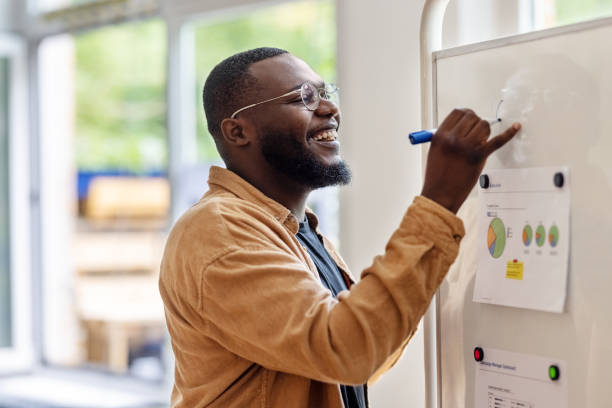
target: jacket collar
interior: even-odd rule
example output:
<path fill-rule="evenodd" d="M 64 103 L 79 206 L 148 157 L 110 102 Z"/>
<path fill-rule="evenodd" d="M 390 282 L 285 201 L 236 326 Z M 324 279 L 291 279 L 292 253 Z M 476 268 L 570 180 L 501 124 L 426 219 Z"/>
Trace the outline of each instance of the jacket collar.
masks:
<path fill-rule="evenodd" d="M 208 183 L 211 189 L 220 188 L 228 191 L 240 198 L 254 203 L 261 207 L 274 218 L 290 230 L 293 234 L 297 233 L 299 226 L 298 221 L 288 208 L 269 197 L 235 173 L 230 170 L 216 166 L 211 166 L 209 173 Z M 314 220 L 313 227 L 314 229 L 318 223 L 313 213 L 307 210 L 307 214 L 309 221 Z"/>

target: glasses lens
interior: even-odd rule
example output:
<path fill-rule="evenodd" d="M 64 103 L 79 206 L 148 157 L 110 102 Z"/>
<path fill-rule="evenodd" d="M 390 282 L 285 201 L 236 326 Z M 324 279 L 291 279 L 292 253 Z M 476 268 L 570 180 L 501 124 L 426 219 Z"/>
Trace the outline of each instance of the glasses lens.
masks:
<path fill-rule="evenodd" d="M 331 101 L 336 105 L 339 106 L 339 97 L 338 88 L 333 84 L 327 84 L 324 90 L 324 98 Z"/>
<path fill-rule="evenodd" d="M 318 108 L 319 102 L 319 96 L 318 91 L 315 86 L 307 82 L 302 85 L 301 90 L 301 94 L 302 100 L 304 104 L 309 110 L 314 110 Z"/>

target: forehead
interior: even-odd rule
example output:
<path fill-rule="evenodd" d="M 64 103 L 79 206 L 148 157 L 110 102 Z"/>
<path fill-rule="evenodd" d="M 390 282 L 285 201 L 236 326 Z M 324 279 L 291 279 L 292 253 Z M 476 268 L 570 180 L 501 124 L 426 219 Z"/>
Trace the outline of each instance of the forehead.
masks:
<path fill-rule="evenodd" d="M 295 88 L 307 81 L 311 82 L 318 85 L 323 83 L 321 77 L 313 71 L 311 67 L 304 61 L 290 54 L 281 54 L 281 55 L 260 61 L 251 65 L 250 72 L 257 80 L 259 85 L 262 89 L 262 93 L 267 96 L 271 95 L 274 96 L 278 93 L 283 93 Z"/>

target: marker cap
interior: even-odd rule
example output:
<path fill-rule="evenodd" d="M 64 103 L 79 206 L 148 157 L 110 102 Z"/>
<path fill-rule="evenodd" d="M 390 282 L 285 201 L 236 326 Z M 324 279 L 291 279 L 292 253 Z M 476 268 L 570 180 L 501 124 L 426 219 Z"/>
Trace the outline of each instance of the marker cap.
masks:
<path fill-rule="evenodd" d="M 427 142 L 431 141 L 432 138 L 434 133 L 430 131 L 424 130 L 421 131 L 413 132 L 409 134 L 409 139 L 412 145 L 413 144 L 418 144 Z"/>

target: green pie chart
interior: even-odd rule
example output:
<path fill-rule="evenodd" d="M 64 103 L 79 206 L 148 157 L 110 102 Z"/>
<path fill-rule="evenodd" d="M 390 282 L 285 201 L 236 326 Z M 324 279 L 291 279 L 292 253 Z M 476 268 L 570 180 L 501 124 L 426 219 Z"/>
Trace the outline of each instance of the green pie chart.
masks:
<path fill-rule="evenodd" d="M 549 242 L 552 247 L 556 247 L 558 243 L 559 239 L 559 231 L 557 227 L 553 225 L 549 230 L 549 232 L 548 236 Z"/>
<path fill-rule="evenodd" d="M 535 239 L 536 243 L 538 247 L 542 247 L 544 244 L 546 240 L 546 231 L 543 225 L 539 225 L 536 230 Z"/>
<path fill-rule="evenodd" d="M 504 250 L 506 241 L 505 232 L 506 234 L 505 227 L 501 219 L 495 217 L 491 222 L 488 229 L 487 238 L 487 242 L 488 248 L 490 253 L 493 258 L 499 258 L 502 254 Z"/>

